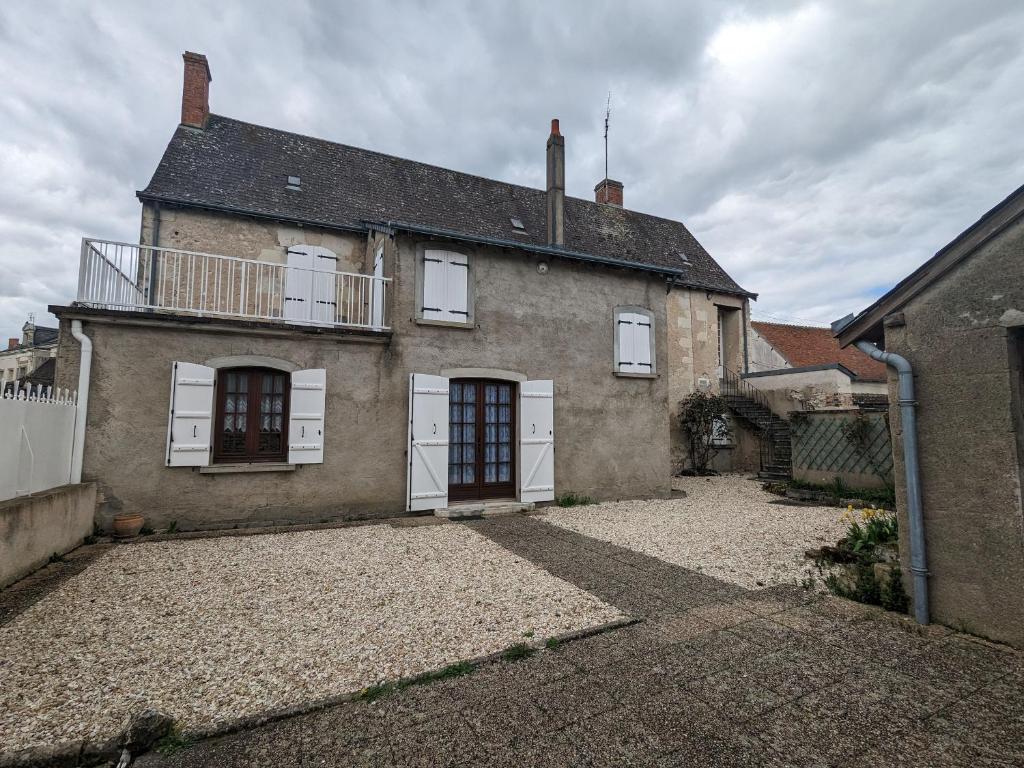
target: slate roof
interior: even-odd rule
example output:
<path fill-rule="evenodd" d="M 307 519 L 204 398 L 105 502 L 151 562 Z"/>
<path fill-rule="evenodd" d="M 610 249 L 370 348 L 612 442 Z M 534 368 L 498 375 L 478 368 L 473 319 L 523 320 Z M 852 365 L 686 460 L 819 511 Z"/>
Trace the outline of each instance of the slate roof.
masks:
<path fill-rule="evenodd" d="M 318 139 L 264 127 L 212 114 L 205 129 L 178 126 L 148 186 L 137 196 L 148 199 L 346 229 L 365 229 L 367 223 L 389 223 L 395 228 L 431 228 L 482 241 L 513 241 L 529 249 L 546 247 L 546 192 Z M 681 222 L 567 196 L 565 203 L 565 252 L 674 273 L 679 283 L 725 293 L 749 295 L 720 267 Z M 287 176 L 301 177 L 301 192 L 286 188 Z M 516 233 L 510 219 L 521 219 L 526 233 Z"/>
<path fill-rule="evenodd" d="M 0 349 L 3 352 L 29 349 L 38 347 L 55 342 L 57 341 L 59 329 L 41 326 L 34 326 L 33 344 L 19 344 L 8 349 Z"/>
<path fill-rule="evenodd" d="M 775 348 L 794 367 L 801 367 L 839 363 L 854 373 L 858 379 L 866 381 L 887 381 L 886 364 L 874 360 L 854 347 L 841 348 L 831 329 L 755 321 L 751 321 L 752 328 Z"/>

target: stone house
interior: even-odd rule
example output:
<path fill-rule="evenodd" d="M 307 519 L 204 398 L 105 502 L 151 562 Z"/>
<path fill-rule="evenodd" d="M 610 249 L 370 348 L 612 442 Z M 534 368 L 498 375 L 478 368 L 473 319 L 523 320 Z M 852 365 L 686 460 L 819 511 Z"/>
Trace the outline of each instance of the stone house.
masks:
<path fill-rule="evenodd" d="M 794 410 L 883 409 L 887 406 L 887 375 L 884 365 L 853 347 L 841 348 L 829 328 L 758 321 L 751 321 L 748 329 L 750 356 L 749 370 L 743 377 L 746 382 L 767 395 L 774 411 L 782 415 Z"/>
<path fill-rule="evenodd" d="M 875 345 L 905 358 L 911 369 L 914 392 L 907 402 L 898 402 L 896 376 L 889 374 L 889 395 L 901 533 L 900 549 L 905 573 L 913 572 L 917 584 L 925 584 L 932 616 L 943 623 L 1024 648 L 1024 520 L 1021 489 L 1024 478 L 1024 190 L 1022 186 L 860 314 L 834 323 L 840 344 Z M 924 547 L 912 553 L 909 515 L 912 504 L 907 490 L 918 486 Z M 905 412 L 915 417 L 917 483 L 908 482 L 903 449 L 913 446 L 901 419 Z"/>
<path fill-rule="evenodd" d="M 57 355 L 57 344 L 58 328 L 37 326 L 31 319 L 23 325 L 21 337 L 9 337 L 6 349 L 0 350 L 0 382 L 12 382 L 16 380 L 25 380 L 46 363 L 49 369 L 53 364 L 48 362 Z"/>
<path fill-rule="evenodd" d="M 70 306 L 51 307 L 62 323 L 57 383 L 74 388 L 90 360 L 83 474 L 101 484 L 100 524 L 119 512 L 142 512 L 156 528 L 176 521 L 180 529 L 377 516 L 448 509 L 500 500 L 529 504 L 572 490 L 601 499 L 662 496 L 670 493 L 672 404 L 714 374 L 720 359 L 742 367 L 749 294 L 727 275 L 681 223 L 627 210 L 620 182 L 599 182 L 593 202 L 565 196 L 565 142 L 556 119 L 546 140 L 547 188 L 526 188 L 210 114 L 208 62 L 200 55 L 186 52 L 181 120 L 148 186 L 137 194 L 142 206 L 140 244 L 83 240 L 79 296 Z"/>

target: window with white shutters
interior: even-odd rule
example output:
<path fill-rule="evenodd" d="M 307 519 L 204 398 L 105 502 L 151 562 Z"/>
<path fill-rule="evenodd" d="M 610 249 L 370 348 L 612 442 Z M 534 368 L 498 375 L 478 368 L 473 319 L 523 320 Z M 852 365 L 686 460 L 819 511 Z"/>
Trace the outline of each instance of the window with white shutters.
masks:
<path fill-rule="evenodd" d="M 615 366 L 614 371 L 617 375 L 632 376 L 648 376 L 656 374 L 654 350 L 653 315 L 649 310 L 636 307 L 620 307 L 614 312 L 615 356 Z"/>
<path fill-rule="evenodd" d="M 469 271 L 469 259 L 466 254 L 450 251 L 427 248 L 423 250 L 421 261 L 420 319 L 460 324 L 467 324 L 471 322 Z"/>

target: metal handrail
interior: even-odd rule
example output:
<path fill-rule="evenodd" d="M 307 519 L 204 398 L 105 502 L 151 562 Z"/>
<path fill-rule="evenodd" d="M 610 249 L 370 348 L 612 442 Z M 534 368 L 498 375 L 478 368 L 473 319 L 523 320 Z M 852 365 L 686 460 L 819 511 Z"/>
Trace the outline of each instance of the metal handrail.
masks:
<path fill-rule="evenodd" d="M 770 402 L 765 394 L 742 379 L 738 373 L 723 367 L 719 385 L 719 394 L 726 397 L 731 396 L 740 397 L 752 402 L 766 410 L 768 415 L 766 420 L 744 416 L 748 420 L 755 424 L 761 433 L 758 437 L 760 469 L 764 470 L 766 466 L 778 464 L 772 433 L 772 425 L 780 423 L 785 423 L 785 419 L 775 414 L 771 407 Z"/>

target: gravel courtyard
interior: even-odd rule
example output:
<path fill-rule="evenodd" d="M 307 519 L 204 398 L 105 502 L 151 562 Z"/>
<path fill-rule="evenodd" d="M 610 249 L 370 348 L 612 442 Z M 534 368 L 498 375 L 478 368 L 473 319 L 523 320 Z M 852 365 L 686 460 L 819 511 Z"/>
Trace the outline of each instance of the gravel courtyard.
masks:
<path fill-rule="evenodd" d="M 445 525 L 399 528 L 383 525 L 267 535 L 132 544 L 110 550 L 0 628 L 0 752 L 36 745 L 110 737 L 130 712 L 150 705 L 170 714 L 186 729 L 203 728 L 226 720 L 358 690 L 380 681 L 413 675 L 500 650 L 530 637 L 540 639 L 621 619 L 621 611 L 524 560 L 463 525 Z"/>
<path fill-rule="evenodd" d="M 839 522 L 842 511 L 834 507 L 788 506 L 771 502 L 780 498 L 762 490 L 759 484 L 739 474 L 715 476 L 675 478 L 675 488 L 686 491 L 687 497 L 669 500 L 629 501 L 550 510 L 544 519 L 561 527 L 655 557 L 751 589 L 782 583 L 799 583 L 809 568 L 803 552 L 837 540 L 845 534 L 845 525 Z"/>

